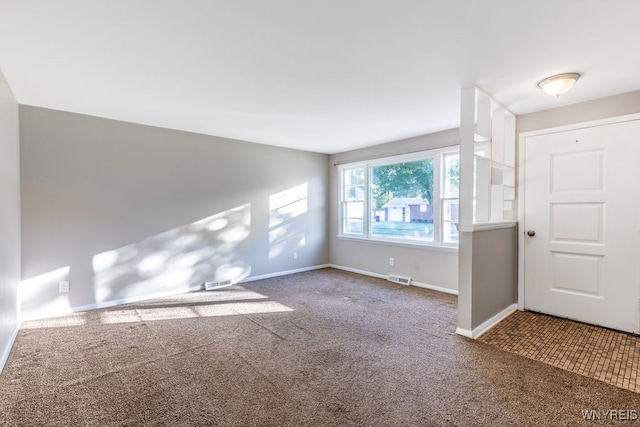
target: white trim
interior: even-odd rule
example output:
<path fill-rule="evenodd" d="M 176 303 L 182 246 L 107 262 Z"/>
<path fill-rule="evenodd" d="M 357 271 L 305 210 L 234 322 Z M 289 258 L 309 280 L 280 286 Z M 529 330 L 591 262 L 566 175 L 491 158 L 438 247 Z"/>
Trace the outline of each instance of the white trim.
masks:
<path fill-rule="evenodd" d="M 467 337 L 467 338 L 476 339 L 488 331 L 499 323 L 505 318 L 512 313 L 517 310 L 517 304 L 514 303 L 501 311 L 471 331 L 457 327 L 456 332 L 458 334 Z"/>
<path fill-rule="evenodd" d="M 15 329 L 10 338 L 2 354 L 2 357 L 0 357 L 0 373 L 2 372 L 7 361 L 14 343 L 17 337 L 20 328 L 20 324 L 18 324 Z"/>
<path fill-rule="evenodd" d="M 514 303 L 504 309 L 477 327 L 473 329 L 472 333 L 472 337 L 475 339 L 479 338 L 480 336 L 488 331 L 499 323 L 505 318 L 517 310 L 517 304 Z"/>
<path fill-rule="evenodd" d="M 469 232 L 484 231 L 501 229 L 508 228 L 512 228 L 517 225 L 517 221 L 502 221 L 500 222 L 477 223 L 469 224 L 462 224 L 460 223 L 456 224 L 458 231 L 463 232 Z"/>
<path fill-rule="evenodd" d="M 153 294 L 149 294 L 126 298 L 78 306 L 71 307 L 63 310 L 48 312 L 43 315 L 29 316 L 22 319 L 23 322 L 43 319 L 68 315 L 73 313 L 82 312 L 111 307 L 126 304 L 149 300 L 150 299 L 166 297 L 196 291 L 202 289 L 202 284 L 189 287 L 177 289 L 165 292 L 161 292 Z"/>
<path fill-rule="evenodd" d="M 190 287 L 175 289 L 170 291 L 113 300 L 91 304 L 73 307 L 66 309 L 41 315 L 23 318 L 22 321 L 38 320 L 53 317 L 63 316 L 74 313 L 106 308 L 158 298 L 166 297 L 185 293 L 198 291 L 204 288 L 201 283 Z M 308 267 L 283 271 L 257 276 L 249 277 L 235 283 L 245 283 L 270 278 L 288 275 L 296 273 L 325 268 L 331 266 L 328 264 L 324 264 Z"/>
<path fill-rule="evenodd" d="M 340 240 L 352 241 L 364 243 L 370 243 L 405 247 L 435 251 L 454 253 L 458 253 L 458 245 L 441 245 L 428 242 L 420 243 L 422 242 L 412 241 L 408 239 L 404 241 L 387 239 L 383 239 L 369 238 L 362 236 L 337 235 L 336 238 Z"/>
<path fill-rule="evenodd" d="M 197 291 L 202 289 L 202 284 L 198 284 L 187 288 L 183 288 L 170 291 L 127 298 L 73 307 L 40 316 L 29 317 L 21 319 L 23 321 L 38 320 L 46 318 L 62 316 L 74 313 L 87 311 L 143 301 L 156 298 L 159 298 Z M 331 267 L 337 269 L 351 272 L 377 278 L 386 279 L 385 275 L 333 264 L 323 264 L 313 266 L 248 277 L 236 283 L 246 283 L 261 280 Z M 412 281 L 411 285 L 432 290 L 450 294 L 457 295 L 458 291 L 453 289 Z"/>
<path fill-rule="evenodd" d="M 81 306 L 74 307 L 72 308 L 73 312 L 79 312 L 111 307 L 126 304 L 138 302 L 156 298 L 166 297 L 196 291 L 201 289 L 203 285 L 199 284 L 190 287 L 172 290 L 173 291 L 162 292 L 154 294 L 144 295 L 116 300 L 114 300 Z"/>
<path fill-rule="evenodd" d="M 329 267 L 341 270 L 359 274 L 372 277 L 383 279 L 386 279 L 387 276 L 385 275 L 371 272 L 357 269 L 349 267 L 333 264 L 330 264 Z"/>
<path fill-rule="evenodd" d="M 323 265 L 318 265 L 296 269 L 289 270 L 272 273 L 256 276 L 251 276 L 241 280 L 241 281 L 237 283 L 245 283 L 260 280 L 288 275 L 298 273 L 315 270 L 326 268 L 332 266 L 329 264 L 321 264 Z"/>
<path fill-rule="evenodd" d="M 424 283 L 412 280 L 411 285 L 418 287 L 432 290 L 457 296 L 458 295 L 458 291 L 457 290 Z"/>
<path fill-rule="evenodd" d="M 472 339 L 472 331 L 458 327 L 456 329 L 456 334 Z"/>
<path fill-rule="evenodd" d="M 525 158 L 525 141 L 528 135 L 520 134 L 518 138 L 518 191 L 518 220 L 522 230 L 526 228 L 524 215 L 525 209 L 525 185 L 524 181 L 526 165 Z M 524 310 L 525 291 L 524 288 L 524 271 L 525 267 L 524 262 L 525 240 L 522 235 L 518 234 L 518 265 L 517 302 L 519 310 Z"/>
<path fill-rule="evenodd" d="M 387 275 L 361 270 L 339 265 L 329 264 L 328 267 L 363 275 L 382 279 L 386 279 Z M 410 286 L 414 286 L 454 295 L 459 295 L 457 290 L 419 282 L 412 280 Z"/>
<path fill-rule="evenodd" d="M 626 122 L 640 120 L 640 113 L 631 114 L 606 118 L 583 122 L 524 132 L 518 134 L 518 151 L 519 155 L 518 172 L 518 221 L 522 228 L 523 232 L 519 235 L 518 242 L 518 309 L 524 310 L 525 306 L 525 245 L 524 232 L 526 231 L 525 202 L 526 185 L 525 180 L 526 165 L 525 148 L 525 140 L 530 137 L 586 128 Z"/>
<path fill-rule="evenodd" d="M 561 132 L 586 128 L 603 126 L 604 125 L 620 123 L 637 120 L 640 120 L 640 112 L 626 115 L 612 117 L 590 121 L 552 127 L 550 128 L 539 129 L 520 133 L 519 138 L 519 143 L 522 143 L 524 138 Z"/>

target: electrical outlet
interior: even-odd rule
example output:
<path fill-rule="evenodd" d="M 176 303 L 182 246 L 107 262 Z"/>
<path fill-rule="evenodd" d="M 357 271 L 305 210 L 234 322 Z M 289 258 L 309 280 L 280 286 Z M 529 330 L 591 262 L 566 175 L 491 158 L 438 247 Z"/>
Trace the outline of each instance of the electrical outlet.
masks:
<path fill-rule="evenodd" d="M 70 282 L 67 280 L 63 280 L 65 281 L 59 281 L 59 293 L 65 293 L 69 292 Z"/>
<path fill-rule="evenodd" d="M 390 258 L 389 259 L 389 264 L 390 266 L 394 266 L 394 258 L 392 257 Z"/>
<path fill-rule="evenodd" d="M 293 259 L 296 260 L 298 256 L 297 252 L 293 252 Z"/>

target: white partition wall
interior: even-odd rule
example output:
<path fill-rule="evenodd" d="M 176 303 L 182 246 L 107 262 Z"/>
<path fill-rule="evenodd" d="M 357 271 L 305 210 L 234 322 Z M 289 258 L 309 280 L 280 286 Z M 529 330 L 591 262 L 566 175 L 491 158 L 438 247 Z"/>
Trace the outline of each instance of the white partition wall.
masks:
<path fill-rule="evenodd" d="M 484 92 L 474 86 L 462 89 L 461 98 L 460 148 L 460 211 L 458 229 L 460 234 L 459 251 L 459 268 L 458 333 L 474 338 L 515 308 L 517 281 L 516 273 L 517 259 L 516 211 L 515 172 L 515 116 L 507 109 Z"/>

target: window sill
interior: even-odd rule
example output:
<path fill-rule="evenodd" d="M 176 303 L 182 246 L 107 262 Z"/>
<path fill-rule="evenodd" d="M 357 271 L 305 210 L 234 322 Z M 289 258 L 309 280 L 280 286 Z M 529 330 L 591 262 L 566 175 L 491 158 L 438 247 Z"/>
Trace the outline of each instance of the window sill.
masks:
<path fill-rule="evenodd" d="M 337 235 L 336 237 L 340 240 L 360 242 L 361 243 L 366 243 L 386 245 L 406 247 L 434 251 L 454 253 L 458 252 L 458 245 L 442 245 L 425 242 L 426 243 L 418 242 L 402 241 L 371 238 L 353 236 Z"/>
<path fill-rule="evenodd" d="M 495 222 L 489 222 L 481 223 L 465 224 L 457 223 L 456 226 L 459 232 L 469 232 L 484 231 L 515 227 L 517 225 L 517 221 L 499 221 Z"/>

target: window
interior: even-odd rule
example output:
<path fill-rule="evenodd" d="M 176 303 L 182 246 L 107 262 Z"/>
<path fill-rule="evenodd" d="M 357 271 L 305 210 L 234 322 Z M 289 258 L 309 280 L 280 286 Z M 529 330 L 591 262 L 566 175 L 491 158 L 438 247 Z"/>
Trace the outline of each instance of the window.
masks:
<path fill-rule="evenodd" d="M 443 243 L 458 243 L 458 233 L 455 225 L 458 221 L 459 199 L 459 153 L 449 153 L 443 155 L 443 190 L 441 202 L 442 202 L 442 221 L 443 235 L 442 239 Z"/>
<path fill-rule="evenodd" d="M 344 165 L 339 170 L 341 179 L 340 206 L 341 236 L 357 238 L 434 245 L 456 245 L 458 241 L 456 225 L 458 217 L 459 157 L 457 149 L 427 151 L 419 153 Z"/>
<path fill-rule="evenodd" d="M 372 207 L 374 220 L 371 224 L 370 235 L 375 237 L 420 240 L 432 242 L 434 238 L 433 227 L 433 209 L 428 209 L 424 212 L 420 212 L 421 205 L 428 205 L 433 206 L 432 201 L 434 174 L 434 158 L 429 158 L 422 160 L 370 166 Z"/>
<path fill-rule="evenodd" d="M 343 188 L 342 197 L 342 210 L 341 214 L 342 220 L 342 233 L 350 235 L 363 235 L 364 227 L 365 197 L 365 170 L 362 166 L 357 168 L 343 168 L 342 173 Z"/>

